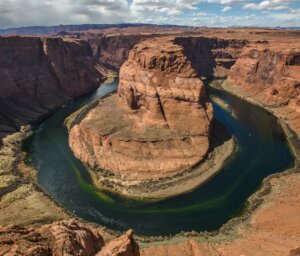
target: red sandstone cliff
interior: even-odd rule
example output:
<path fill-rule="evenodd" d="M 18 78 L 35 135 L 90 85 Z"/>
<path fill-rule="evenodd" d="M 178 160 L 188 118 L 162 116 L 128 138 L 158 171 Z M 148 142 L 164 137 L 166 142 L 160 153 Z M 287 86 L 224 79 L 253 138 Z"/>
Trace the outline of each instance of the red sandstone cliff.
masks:
<path fill-rule="evenodd" d="M 231 69 L 227 80 L 227 84 L 236 85 L 236 89 L 238 93 L 274 110 L 274 112 L 288 121 L 294 131 L 300 134 L 300 44 L 296 43 L 293 45 L 282 42 L 256 42 L 245 47 L 240 57 Z"/>
<path fill-rule="evenodd" d="M 27 124 L 39 120 L 52 110 L 66 102 L 80 96 L 93 90 L 99 86 L 99 82 L 100 74 L 95 70 L 92 58 L 92 51 L 88 43 L 82 41 L 66 40 L 59 38 L 22 37 L 12 36 L 10 37 L 0 37 L 0 93 L 0 136 L 17 131 L 21 125 Z"/>
<path fill-rule="evenodd" d="M 116 68 L 120 68 L 122 64 L 126 61 L 130 50 L 138 43 L 144 40 L 150 36 L 143 35 L 118 35 L 106 36 L 106 35 L 98 39 L 93 38 L 87 40 L 95 50 L 95 56 L 98 63 L 112 67 Z"/>
<path fill-rule="evenodd" d="M 198 75 L 204 77 L 212 77 L 214 76 L 223 77 L 227 75 L 229 70 L 239 56 L 243 48 L 248 42 L 247 40 L 229 39 L 225 39 L 213 37 L 212 38 L 196 35 L 191 36 L 182 36 L 176 37 L 174 41 L 175 43 L 184 47 L 185 54 L 193 64 L 194 68 L 198 71 Z M 157 34 L 139 33 L 136 32 L 132 34 L 121 31 L 99 30 L 99 32 L 93 31 L 89 31 L 74 33 L 70 33 L 69 36 L 75 36 L 88 42 L 93 50 L 96 61 L 100 64 L 119 69 L 127 59 L 130 50 L 137 44 L 145 40 L 160 35 L 158 34 L 164 30 L 158 30 Z"/>
<path fill-rule="evenodd" d="M 227 39 L 218 38 L 214 37 L 210 38 L 206 37 L 192 36 L 194 37 L 178 37 L 175 39 L 175 43 L 184 47 L 185 55 L 189 58 L 199 77 L 207 78 L 218 77 L 225 77 L 228 75 L 230 68 L 234 65 L 236 61 L 239 57 L 241 53 L 243 48 L 248 42 L 247 40 Z"/>

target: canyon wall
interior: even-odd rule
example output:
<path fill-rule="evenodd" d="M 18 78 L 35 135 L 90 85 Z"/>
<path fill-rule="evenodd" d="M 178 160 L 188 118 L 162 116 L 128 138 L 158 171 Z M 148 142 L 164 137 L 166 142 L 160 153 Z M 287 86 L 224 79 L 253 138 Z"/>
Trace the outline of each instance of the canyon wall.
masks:
<path fill-rule="evenodd" d="M 120 71 L 120 79 L 118 93 L 99 102 L 98 106 L 91 110 L 82 121 L 71 129 L 69 139 L 69 144 L 76 157 L 93 168 L 92 174 L 95 182 L 98 186 L 105 176 L 99 169 L 109 170 L 120 176 L 122 182 L 129 181 L 133 182 L 172 176 L 192 167 L 204 159 L 208 150 L 211 130 L 212 110 L 211 104 L 207 101 L 203 84 L 189 60 L 185 55 L 183 47 L 174 43 L 174 38 L 157 38 L 144 41 L 135 46 L 130 52 L 128 59 L 123 65 Z"/>
<path fill-rule="evenodd" d="M 234 64 L 241 54 L 243 48 L 249 41 L 245 40 L 227 39 L 215 38 L 197 37 L 178 37 L 175 39 L 175 43 L 184 47 L 185 54 L 189 59 L 197 72 L 198 77 L 206 78 L 219 77 L 226 77 L 230 69 Z"/>
<path fill-rule="evenodd" d="M 227 76 L 229 70 L 238 58 L 243 48 L 248 42 L 247 40 L 209 38 L 198 36 L 186 37 L 180 36 L 175 38 L 174 43 L 180 45 L 184 48 L 185 54 L 189 59 L 197 71 L 199 77 L 205 77 L 210 78 L 214 76 L 221 77 Z M 147 39 L 163 35 L 156 34 L 127 34 L 123 35 L 117 34 L 106 34 L 103 32 L 88 32 L 72 33 L 69 35 L 75 35 L 88 42 L 92 47 L 96 61 L 100 64 L 119 69 L 127 59 L 130 50 L 137 44 Z"/>
<path fill-rule="evenodd" d="M 114 35 L 110 36 L 104 36 L 100 38 L 91 38 L 87 40 L 91 44 L 92 48 L 96 49 L 95 56 L 98 63 L 111 67 L 119 69 L 124 62 L 126 61 L 130 50 L 138 43 L 150 37 L 150 35 Z"/>
<path fill-rule="evenodd" d="M 251 99 L 258 103 L 271 109 L 276 114 L 286 120 L 294 131 L 300 134 L 300 43 L 291 44 L 276 42 L 270 42 L 264 41 L 250 44 L 243 50 L 240 57 L 230 71 L 225 87 L 234 91 L 241 95 Z"/>
<path fill-rule="evenodd" d="M 106 67 L 114 69 L 120 69 L 121 65 L 125 62 L 128 56 L 130 50 L 138 43 L 150 37 L 153 37 L 153 35 L 149 35 L 131 34 L 127 35 L 117 34 L 107 34 L 107 30 L 92 31 L 72 32 L 67 32 L 63 31 L 56 34 L 55 37 L 71 38 L 75 38 L 83 40 L 89 43 L 93 51 L 94 58 L 97 63 Z"/>
<path fill-rule="evenodd" d="M 87 42 L 68 39 L 55 38 L 25 37 L 10 36 L 8 37 L 0 37 L 0 75 L 1 79 L 0 84 L 0 137 L 18 131 L 21 125 L 27 124 L 38 121 L 52 110 L 68 101 L 90 92 L 98 87 L 101 76 L 94 67 L 94 62 L 92 58 L 92 50 Z"/>

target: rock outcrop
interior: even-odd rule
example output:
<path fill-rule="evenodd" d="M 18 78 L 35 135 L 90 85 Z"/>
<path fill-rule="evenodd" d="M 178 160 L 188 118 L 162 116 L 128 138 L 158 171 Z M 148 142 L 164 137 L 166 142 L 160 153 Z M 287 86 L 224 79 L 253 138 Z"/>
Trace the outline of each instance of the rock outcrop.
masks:
<path fill-rule="evenodd" d="M 185 56 L 183 47 L 174 43 L 174 38 L 158 38 L 144 41 L 134 47 L 120 71 L 120 82 L 117 94 L 100 101 L 97 107 L 91 110 L 82 121 L 71 129 L 69 139 L 69 144 L 76 157 L 97 171 L 91 171 L 96 185 L 100 185 L 103 174 L 100 169 L 108 170 L 119 176 L 123 182 L 135 182 L 152 179 L 158 179 L 175 175 L 199 163 L 207 154 L 211 129 L 211 122 L 213 115 L 211 104 L 207 101 L 204 87 L 189 59 Z"/>
<path fill-rule="evenodd" d="M 124 235 L 109 242 L 106 246 L 100 230 L 89 225 L 81 223 L 74 219 L 57 222 L 48 225 L 44 225 L 39 228 L 28 227 L 13 225 L 2 227 L 0 225 L 0 255 L 5 256 L 19 255 L 30 256 L 63 256 L 67 255 L 82 256 L 92 256 L 96 255 L 107 256 L 135 256 L 139 255 L 137 246 L 133 239 L 133 234 L 131 230 Z"/>
<path fill-rule="evenodd" d="M 120 237 L 113 240 L 104 247 L 96 256 L 139 256 L 139 249 L 138 245 L 134 242 L 133 237 L 133 231 L 129 229 L 126 234 Z"/>
<path fill-rule="evenodd" d="M 253 43 L 244 48 L 240 57 L 230 71 L 227 82 L 228 89 L 232 88 L 236 92 L 241 95 L 251 99 L 258 103 L 271 109 L 278 115 L 287 120 L 293 130 L 300 134 L 300 43 L 291 44 L 279 42 L 263 42 Z"/>
<path fill-rule="evenodd" d="M 99 79 L 101 76 L 94 67 L 94 62 L 92 58 L 92 50 L 87 42 L 67 39 L 56 38 L 24 37 L 11 36 L 7 37 L 0 37 L 0 78 L 1 76 L 0 87 L 1 92 L 0 99 L 0 138 L 4 135 L 18 131 L 21 125 L 29 124 L 38 121 L 52 110 L 66 102 L 74 99 L 95 89 L 99 86 Z"/>

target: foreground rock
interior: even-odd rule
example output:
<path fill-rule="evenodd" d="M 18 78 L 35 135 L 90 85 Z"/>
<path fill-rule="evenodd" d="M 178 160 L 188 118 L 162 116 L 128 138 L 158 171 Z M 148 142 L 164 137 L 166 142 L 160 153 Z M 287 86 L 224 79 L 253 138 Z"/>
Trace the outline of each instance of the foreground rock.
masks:
<path fill-rule="evenodd" d="M 70 40 L 64 40 L 60 38 L 20 37 L 12 36 L 0 37 L 0 78 L 1 76 L 0 87 L 1 92 L 0 99 L 0 138 L 8 134 L 19 131 L 20 126 L 40 121 L 48 113 L 66 102 L 74 99 L 93 90 L 99 86 L 99 79 L 102 76 L 96 71 L 92 57 L 92 51 L 88 43 L 82 41 Z"/>
<path fill-rule="evenodd" d="M 76 157 L 86 163 L 94 170 L 92 174 L 96 185 L 103 173 L 95 169 L 99 168 L 110 171 L 120 176 L 123 181 L 140 181 L 158 179 L 173 176 L 199 163 L 207 155 L 211 130 L 212 106 L 206 99 L 205 91 L 202 81 L 197 77 L 197 73 L 184 53 L 182 47 L 174 43 L 172 38 L 147 40 L 139 44 L 130 52 L 128 60 L 121 68 L 118 95 L 114 95 L 99 102 L 98 106 L 91 110 L 82 121 L 70 130 L 69 143 Z"/>
<path fill-rule="evenodd" d="M 49 225 L 45 225 L 39 228 L 36 228 L 12 225 L 4 227 L 0 225 L 0 254 L 3 256 L 19 255 L 38 256 L 44 256 L 48 255 L 63 256 L 67 255 L 82 256 L 106 255 L 113 256 L 136 256 L 138 252 L 138 248 L 133 240 L 133 235 L 132 231 L 128 231 L 125 235 L 113 240 L 104 247 L 105 243 L 99 229 L 94 228 L 89 225 L 78 222 L 74 219 L 66 221 L 55 222 Z"/>
<path fill-rule="evenodd" d="M 105 246 L 96 256 L 139 256 L 139 248 L 137 244 L 133 241 L 133 231 L 129 230 L 126 234 L 116 239 L 115 239 Z"/>

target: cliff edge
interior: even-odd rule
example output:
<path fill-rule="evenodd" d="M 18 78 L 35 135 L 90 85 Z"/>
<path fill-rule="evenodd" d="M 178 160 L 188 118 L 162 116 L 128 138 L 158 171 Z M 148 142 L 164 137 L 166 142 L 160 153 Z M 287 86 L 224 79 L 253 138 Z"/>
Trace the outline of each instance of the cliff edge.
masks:
<path fill-rule="evenodd" d="M 0 75 L 1 79 L 0 84 L 0 138 L 8 134 L 18 131 L 22 125 L 31 124 L 39 121 L 51 111 L 65 103 L 92 91 L 100 85 L 99 81 L 102 77 L 94 67 L 94 62 L 92 56 L 92 50 L 87 42 L 69 39 L 41 37 L 28 37 L 8 36 L 6 37 L 0 37 Z"/>

